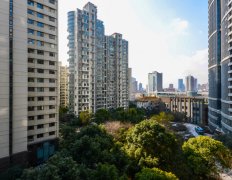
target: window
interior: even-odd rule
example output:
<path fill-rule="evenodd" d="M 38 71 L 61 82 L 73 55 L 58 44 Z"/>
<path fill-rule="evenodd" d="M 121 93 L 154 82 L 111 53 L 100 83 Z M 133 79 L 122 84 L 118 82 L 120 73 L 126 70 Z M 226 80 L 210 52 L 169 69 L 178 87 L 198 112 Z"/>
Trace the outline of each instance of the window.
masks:
<path fill-rule="evenodd" d="M 49 21 L 54 22 L 55 22 L 55 18 L 49 16 Z"/>
<path fill-rule="evenodd" d="M 44 127 L 44 125 L 42 124 L 38 125 L 37 124 L 37 129 L 45 128 Z"/>
<path fill-rule="evenodd" d="M 49 12 L 54 13 L 56 12 L 55 9 L 49 8 Z"/>
<path fill-rule="evenodd" d="M 34 59 L 32 58 L 28 58 L 28 63 L 34 63 Z"/>
<path fill-rule="evenodd" d="M 49 136 L 54 135 L 55 135 L 55 131 L 51 131 L 53 132 L 49 132 Z"/>
<path fill-rule="evenodd" d="M 42 9 L 43 9 L 43 5 L 39 3 L 37 3 L 37 8 Z"/>
<path fill-rule="evenodd" d="M 49 65 L 53 65 L 54 67 L 55 63 L 56 62 L 51 61 L 49 61 Z"/>
<path fill-rule="evenodd" d="M 44 15 L 40 13 L 37 12 L 37 17 L 40 18 L 44 18 Z"/>
<path fill-rule="evenodd" d="M 43 32 L 37 31 L 37 36 L 42 37 L 44 37 L 44 33 Z"/>
<path fill-rule="evenodd" d="M 34 6 L 34 2 L 30 0 L 28 0 L 28 5 L 33 6 Z"/>
<path fill-rule="evenodd" d="M 44 119 L 44 115 L 38 115 L 37 117 L 37 121 L 38 120 Z"/>
<path fill-rule="evenodd" d="M 49 100 L 52 101 L 56 100 L 56 98 L 52 96 L 51 97 L 50 95 Z"/>
<path fill-rule="evenodd" d="M 34 73 L 32 72 L 34 72 L 34 68 L 28 68 L 28 72 Z"/>
<path fill-rule="evenodd" d="M 55 114 L 49 114 L 49 118 L 55 118 Z"/>
<path fill-rule="evenodd" d="M 37 62 L 37 64 L 44 64 L 44 60 L 38 59 Z"/>
<path fill-rule="evenodd" d="M 29 48 L 28 51 L 28 53 L 34 53 L 34 49 Z"/>
<path fill-rule="evenodd" d="M 44 42 L 40 41 L 37 41 L 37 45 L 40 46 L 44 46 Z"/>
<path fill-rule="evenodd" d="M 44 106 L 37 106 L 37 110 L 44 110 Z"/>
<path fill-rule="evenodd" d="M 29 141 L 34 141 L 34 136 L 32 135 L 30 136 L 28 136 L 28 141 L 31 142 Z"/>
<path fill-rule="evenodd" d="M 49 34 L 49 38 L 55 40 L 55 35 L 53 35 Z"/>
<path fill-rule="evenodd" d="M 37 134 L 37 138 L 42 138 L 43 136 L 43 134 Z"/>
<path fill-rule="evenodd" d="M 30 19 L 28 19 L 28 24 L 34 24 L 34 20 Z"/>
<path fill-rule="evenodd" d="M 44 23 L 40 22 L 37 22 L 37 26 L 43 28 L 44 27 Z"/>
<path fill-rule="evenodd" d="M 49 56 L 51 57 L 55 57 L 55 53 L 53 52 L 49 52 Z"/>
<path fill-rule="evenodd" d="M 49 70 L 49 74 L 55 74 L 55 71 L 53 70 Z"/>
<path fill-rule="evenodd" d="M 54 31 L 55 31 L 55 27 L 53 26 L 49 26 L 49 30 Z"/>
<path fill-rule="evenodd" d="M 35 88 L 33 87 L 28 87 L 28 91 L 30 92 L 34 92 L 35 90 Z"/>
<path fill-rule="evenodd" d="M 30 9 L 28 9 L 28 14 L 33 15 L 34 15 L 34 11 Z"/>
<path fill-rule="evenodd" d="M 28 82 L 34 82 L 34 78 L 28 78 Z"/>
<path fill-rule="evenodd" d="M 49 79 L 49 83 L 55 83 L 56 80 L 54 79 Z"/>
<path fill-rule="evenodd" d="M 49 105 L 49 109 L 55 109 L 55 105 Z"/>
<path fill-rule="evenodd" d="M 55 123 L 49 123 L 49 127 L 51 127 L 55 126 Z"/>
<path fill-rule="evenodd" d="M 44 79 L 42 78 L 38 78 L 37 81 L 39 83 L 44 83 Z"/>
<path fill-rule="evenodd" d="M 50 44 L 50 48 L 54 48 L 53 49 L 55 48 L 55 44 Z"/>
<path fill-rule="evenodd" d="M 37 87 L 37 92 L 44 92 L 44 88 L 42 87 Z"/>
<path fill-rule="evenodd" d="M 29 115 L 28 120 L 34 120 L 34 116 L 30 116 Z"/>
<path fill-rule="evenodd" d="M 44 101 L 44 97 L 37 97 L 37 100 L 40 101 Z"/>
<path fill-rule="evenodd" d="M 28 97 L 28 101 L 34 101 L 34 97 Z"/>
<path fill-rule="evenodd" d="M 40 73 L 44 73 L 44 69 L 37 69 L 37 72 Z"/>
<path fill-rule="evenodd" d="M 54 4 L 55 4 L 55 0 L 49 0 L 49 3 Z"/>
<path fill-rule="evenodd" d="M 28 130 L 34 130 L 34 126 L 28 126 Z"/>
<path fill-rule="evenodd" d="M 44 55 L 44 51 L 40 50 L 37 50 L 37 54 L 40 55 Z"/>
<path fill-rule="evenodd" d="M 29 106 L 28 109 L 28 111 L 34 111 L 34 106 Z"/>
<path fill-rule="evenodd" d="M 28 34 L 34 35 L 34 30 L 32 29 L 28 29 Z"/>
<path fill-rule="evenodd" d="M 54 87 L 50 87 L 49 90 L 51 92 L 55 92 L 55 88 Z"/>
<path fill-rule="evenodd" d="M 32 39 L 28 39 L 28 44 L 34 44 L 36 42 Z"/>

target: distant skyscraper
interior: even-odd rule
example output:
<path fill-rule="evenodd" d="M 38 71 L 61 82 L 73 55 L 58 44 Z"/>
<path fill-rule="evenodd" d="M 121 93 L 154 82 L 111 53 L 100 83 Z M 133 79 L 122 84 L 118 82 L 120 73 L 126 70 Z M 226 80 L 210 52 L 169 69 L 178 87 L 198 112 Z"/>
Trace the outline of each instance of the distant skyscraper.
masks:
<path fill-rule="evenodd" d="M 185 91 L 185 85 L 184 87 L 183 79 L 178 79 L 178 91 L 183 92 Z"/>
<path fill-rule="evenodd" d="M 169 89 L 174 89 L 174 85 L 173 84 L 169 84 Z"/>
<path fill-rule="evenodd" d="M 186 92 L 197 92 L 197 79 L 190 75 L 186 77 Z"/>
<path fill-rule="evenodd" d="M 139 83 L 139 90 L 138 88 L 139 92 L 143 92 L 143 87 L 142 83 Z"/>
<path fill-rule="evenodd" d="M 137 93 L 138 91 L 138 80 L 137 82 L 136 78 L 132 77 L 132 93 Z"/>
<path fill-rule="evenodd" d="M 128 89 L 129 95 L 129 100 L 132 101 L 132 68 L 128 68 L 128 87 L 129 91 Z"/>
<path fill-rule="evenodd" d="M 232 23 L 231 18 L 232 8 L 231 10 L 232 1 L 226 0 L 209 0 L 208 3 L 208 33 L 208 45 L 209 51 L 208 58 L 208 66 L 209 88 L 209 126 L 213 129 L 221 129 L 224 133 L 232 134 L 232 57 L 232 37 L 231 33 L 232 31 L 231 27 Z"/>
<path fill-rule="evenodd" d="M 106 108 L 128 107 L 129 94 L 128 81 L 128 42 L 122 38 L 122 34 L 115 33 L 110 36 L 105 36 L 104 25 L 102 21 L 97 18 L 97 7 L 93 4 L 89 2 L 84 6 L 83 10 L 77 9 L 77 11 L 72 11 L 68 13 L 68 21 L 69 59 L 70 79 L 69 83 L 70 99 L 70 108 L 77 116 L 82 111 L 88 111 L 94 113 L 99 109 Z"/>
<path fill-rule="evenodd" d="M 153 94 L 157 92 L 163 91 L 163 74 L 161 73 L 159 73 L 156 71 L 153 72 L 148 74 L 148 94 Z"/>

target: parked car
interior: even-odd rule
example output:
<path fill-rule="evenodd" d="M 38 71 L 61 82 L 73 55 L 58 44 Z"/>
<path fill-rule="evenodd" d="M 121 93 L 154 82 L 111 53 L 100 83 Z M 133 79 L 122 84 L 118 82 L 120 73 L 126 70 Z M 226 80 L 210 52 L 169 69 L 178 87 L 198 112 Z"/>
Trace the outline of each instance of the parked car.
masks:
<path fill-rule="evenodd" d="M 195 127 L 195 131 L 200 135 L 204 135 L 204 131 L 203 128 L 202 128 L 198 126 L 199 127 Z"/>

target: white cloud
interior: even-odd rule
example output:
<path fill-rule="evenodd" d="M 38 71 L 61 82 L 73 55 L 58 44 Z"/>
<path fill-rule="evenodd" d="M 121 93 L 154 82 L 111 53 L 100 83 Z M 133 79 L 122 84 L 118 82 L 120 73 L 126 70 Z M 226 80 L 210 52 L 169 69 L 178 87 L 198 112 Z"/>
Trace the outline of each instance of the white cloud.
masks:
<path fill-rule="evenodd" d="M 173 28 L 177 33 L 181 33 L 186 34 L 186 30 L 187 30 L 189 26 L 189 22 L 186 20 L 184 20 L 180 18 L 176 18 L 172 21 L 171 26 L 172 28 L 173 26 Z"/>

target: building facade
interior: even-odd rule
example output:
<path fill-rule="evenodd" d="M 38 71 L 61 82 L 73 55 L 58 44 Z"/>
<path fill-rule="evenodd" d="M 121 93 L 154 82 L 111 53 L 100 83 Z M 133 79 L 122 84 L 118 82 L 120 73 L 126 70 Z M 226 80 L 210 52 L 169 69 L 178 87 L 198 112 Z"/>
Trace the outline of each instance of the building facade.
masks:
<path fill-rule="evenodd" d="M 232 91 L 232 71 L 231 58 L 232 50 L 231 52 L 232 42 L 231 28 L 232 20 L 231 22 L 232 15 L 231 17 L 232 9 L 231 11 L 232 2 L 228 0 L 221 1 L 219 0 L 209 0 L 208 2 L 209 24 L 209 33 L 208 37 L 209 55 L 208 63 L 209 85 L 209 124 L 212 129 L 219 129 L 225 133 L 232 134 L 232 97 L 231 93 Z"/>
<path fill-rule="evenodd" d="M 27 18 L 28 26 L 27 24 L 28 42 L 28 150 L 30 153 L 30 161 L 37 164 L 42 162 L 54 153 L 59 127 L 58 119 L 59 107 L 59 84 L 58 76 L 59 78 L 58 68 L 58 0 L 27 0 Z"/>
<path fill-rule="evenodd" d="M 68 29 L 69 37 L 68 35 L 69 45 L 69 68 L 70 72 L 69 87 L 69 93 L 70 101 L 69 99 L 70 110 L 77 115 L 82 111 L 88 111 L 94 113 L 99 109 L 105 108 L 128 107 L 129 94 L 128 79 L 128 42 L 122 38 L 121 34 L 116 33 L 110 36 L 105 35 L 103 22 L 97 18 L 97 7 L 91 3 L 87 3 L 82 10 L 72 11 L 68 13 Z"/>
<path fill-rule="evenodd" d="M 151 95 L 155 93 L 163 91 L 163 74 L 156 71 L 153 72 L 148 74 L 148 94 Z"/>
<path fill-rule="evenodd" d="M 168 105 L 171 112 L 178 112 L 183 113 L 185 114 L 187 119 L 185 120 L 188 122 L 200 125 L 208 125 L 208 101 L 206 98 L 200 97 L 185 97 L 178 96 L 174 97 L 170 97 L 170 104 Z"/>
<path fill-rule="evenodd" d="M 0 143 L 1 149 L 0 156 L 0 160 L 7 161 L 4 163 L 0 163 L 0 166 L 9 164 L 17 162 L 21 160 L 25 163 L 26 152 L 29 152 L 29 159 L 32 163 L 37 164 L 45 160 L 54 153 L 55 145 L 55 141 L 58 136 L 58 108 L 59 104 L 58 91 L 58 29 L 58 2 L 55 0 L 25 0 L 19 1 L 8 0 L 0 2 L 0 22 L 1 26 L 0 35 L 1 40 L 0 43 L 1 58 L 0 63 L 1 70 L 0 91 L 0 107 L 1 137 Z"/>
<path fill-rule="evenodd" d="M 1 56 L 0 61 L 0 76 L 1 74 L 0 83 L 0 138 L 0 170 L 3 168 L 8 166 L 12 163 L 18 162 L 22 163 L 26 157 L 27 151 L 27 127 L 28 123 L 27 118 L 27 110 L 28 106 L 27 97 L 28 74 L 27 69 L 27 4 L 26 0 L 18 1 L 7 0 L 5 1 L 0 1 L 0 52 Z"/>
<path fill-rule="evenodd" d="M 60 64 L 59 70 L 60 78 L 59 76 L 60 82 L 59 81 L 60 87 L 60 106 L 63 107 L 68 107 L 69 105 L 69 88 L 68 90 L 69 82 L 69 73 L 68 68 L 67 66 L 63 66 Z"/>

